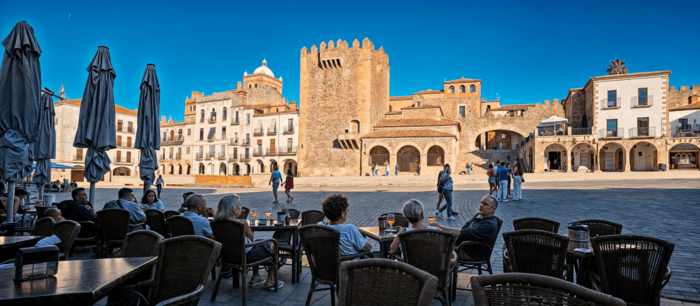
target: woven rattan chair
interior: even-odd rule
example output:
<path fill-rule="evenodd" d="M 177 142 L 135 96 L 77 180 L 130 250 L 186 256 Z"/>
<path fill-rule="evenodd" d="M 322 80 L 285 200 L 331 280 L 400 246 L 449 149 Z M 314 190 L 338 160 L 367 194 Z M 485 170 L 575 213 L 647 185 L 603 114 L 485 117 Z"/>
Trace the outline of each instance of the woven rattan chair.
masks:
<path fill-rule="evenodd" d="M 507 253 L 504 253 L 504 270 L 511 272 L 529 273 L 549 276 L 563 278 L 569 238 L 564 236 L 549 232 L 540 230 L 517 230 L 519 231 L 507 232 L 503 234 L 504 243 L 507 249 Z"/>
<path fill-rule="evenodd" d="M 340 232 L 327 226 L 319 225 L 308 225 L 300 228 L 299 233 L 303 247 L 306 252 L 308 261 L 312 276 L 311 285 L 307 296 L 306 305 L 310 304 L 311 298 L 314 291 L 327 290 L 331 290 L 331 305 L 335 305 L 335 292 L 339 283 L 339 270 L 341 261 L 352 260 L 364 256 L 373 257 L 372 253 L 368 252 L 362 252 L 348 256 L 340 256 Z M 315 289 L 320 285 L 328 285 L 330 288 Z"/>
<path fill-rule="evenodd" d="M 501 219 L 496 217 L 498 225 L 496 236 L 490 244 L 487 244 L 483 242 L 475 241 L 464 241 L 458 246 L 457 255 L 466 248 L 478 246 L 487 247 L 489 248 L 488 257 L 486 261 L 468 261 L 457 258 L 457 267 L 454 269 L 452 293 L 453 300 L 456 296 L 456 289 L 465 290 L 470 290 L 457 287 L 459 273 L 469 270 L 477 269 L 479 275 L 482 275 L 482 270 L 487 270 L 489 274 L 493 274 L 491 263 L 491 256 L 503 223 Z"/>
<path fill-rule="evenodd" d="M 165 238 L 158 233 L 150 230 L 141 230 L 139 231 L 135 231 L 127 234 L 125 238 L 122 250 L 122 257 L 148 257 L 157 256 L 160 245 Z"/>
<path fill-rule="evenodd" d="M 164 215 L 164 217 L 166 220 L 171 217 L 174 216 L 180 215 L 181 214 L 177 211 L 171 210 L 167 210 L 163 213 Z"/>
<path fill-rule="evenodd" d="M 199 285 L 196 290 L 187 294 L 176 297 L 169 299 L 157 304 L 156 306 L 168 306 L 193 305 L 195 301 L 199 301 L 200 298 L 204 290 L 204 285 Z"/>
<path fill-rule="evenodd" d="M 81 230 L 81 225 L 74 221 L 68 220 L 64 220 L 54 224 L 53 229 L 54 234 L 62 241 L 57 245 L 61 254 L 59 258 L 64 258 L 69 255 L 71 249 L 76 238 Z"/>
<path fill-rule="evenodd" d="M 239 219 L 246 220 L 249 214 L 250 209 L 242 206 L 242 208 L 241 212 L 238 216 L 237 219 Z"/>
<path fill-rule="evenodd" d="M 529 230 L 529 229 L 546 231 L 554 233 L 558 233 L 558 230 L 561 223 L 554 221 L 542 218 L 530 217 L 532 218 L 524 218 L 513 220 L 513 224 L 514 230 Z"/>
<path fill-rule="evenodd" d="M 582 306 L 595 305 L 626 306 L 625 302 L 607 294 L 600 293 L 561 279 L 541 275 L 522 273 L 504 273 L 506 274 L 475 276 L 471 278 L 472 291 L 475 305 L 479 306 L 484 305 L 576 305 Z"/>
<path fill-rule="evenodd" d="M 246 280 L 246 276 L 249 270 L 256 266 L 267 264 L 271 267 L 274 281 L 276 284 L 278 280 L 278 260 L 276 252 L 260 261 L 248 263 L 246 259 L 246 247 L 252 247 L 266 243 L 271 241 L 273 250 L 277 249 L 277 242 L 271 238 L 253 242 L 248 244 L 245 243 L 245 225 L 242 221 L 236 220 L 219 220 L 211 223 L 212 231 L 216 240 L 222 245 L 221 259 L 222 261 L 222 272 L 224 265 L 229 266 L 239 271 L 242 279 L 242 305 L 247 305 L 247 290 L 248 284 Z M 220 276 L 217 281 L 210 301 L 214 302 L 219 288 L 222 277 Z M 277 285 L 273 290 L 277 291 Z"/>
<path fill-rule="evenodd" d="M 55 222 L 52 217 L 45 217 L 36 221 L 34 227 L 32 235 L 34 236 L 38 236 L 47 237 L 53 235 L 53 226 Z"/>
<path fill-rule="evenodd" d="M 195 235 L 194 227 L 193 223 L 189 218 L 182 216 L 172 216 L 166 220 L 167 227 L 171 237 L 177 237 L 187 235 Z"/>
<path fill-rule="evenodd" d="M 133 292 L 139 296 L 142 301 L 147 301 L 147 305 L 154 305 L 171 299 L 180 298 L 184 295 L 188 295 L 200 290 L 200 286 L 204 286 L 207 280 L 207 276 L 212 269 L 221 251 L 221 244 L 213 240 L 199 236 L 183 236 L 164 240 L 160 244 L 154 279 L 127 286 L 119 289 Z M 146 288 L 152 289 L 148 299 L 137 291 Z"/>
<path fill-rule="evenodd" d="M 395 212 L 390 214 L 394 214 L 395 218 L 395 221 L 393 225 L 391 225 L 395 227 L 398 226 L 405 227 L 409 227 L 409 224 L 405 217 L 404 217 L 403 213 Z M 380 217 L 385 218 L 389 213 L 383 213 L 385 214 L 381 214 Z"/>
<path fill-rule="evenodd" d="M 93 222 L 89 221 L 81 221 L 77 223 L 81 224 L 81 230 L 74 242 L 73 246 L 70 251 L 69 255 L 70 257 L 74 253 L 75 249 L 86 249 L 86 248 L 98 250 L 99 248 L 99 228 Z"/>
<path fill-rule="evenodd" d="M 280 267 L 284 265 L 288 259 L 293 259 L 292 244 L 291 240 L 292 238 L 292 231 L 286 230 L 277 231 L 273 234 L 273 238 L 278 242 L 279 246 L 279 265 Z M 290 219 L 299 219 L 301 211 L 294 209 L 288 209 L 290 217 Z M 297 253 L 297 269 L 300 271 L 301 269 L 301 258 L 300 253 Z M 301 245 L 299 243 L 297 246 L 297 252 L 301 249 Z"/>
<path fill-rule="evenodd" d="M 103 244 L 103 250 L 106 250 L 106 255 L 111 256 L 115 248 L 120 248 L 123 244 L 125 237 L 129 230 L 129 226 L 130 212 L 124 209 L 106 209 L 96 212 L 100 224 L 100 228 L 102 232 Z"/>
<path fill-rule="evenodd" d="M 576 223 L 588 226 L 589 230 L 589 237 L 603 236 L 610 235 L 617 235 L 621 234 L 622 228 L 624 225 L 604 220 L 600 220 L 591 219 L 585 220 L 573 222 L 571 223 Z"/>
<path fill-rule="evenodd" d="M 35 206 L 35 207 L 37 214 L 37 219 L 43 219 L 45 216 L 45 211 L 52 207 L 46 206 L 37 206 L 39 205 Z"/>
<path fill-rule="evenodd" d="M 451 305 L 451 285 L 453 270 L 457 267 L 452 265 L 452 255 L 458 235 L 454 233 L 429 229 L 422 229 L 400 233 L 399 238 L 403 253 L 403 261 L 408 264 L 438 277 L 437 290 L 436 295 L 443 304 Z"/>
<path fill-rule="evenodd" d="M 432 300 L 435 293 L 438 281 L 437 277 L 419 269 L 407 264 L 387 259 L 366 259 L 368 260 L 347 261 L 340 264 L 340 284 L 338 292 L 339 306 L 350 305 L 431 305 Z"/>
<path fill-rule="evenodd" d="M 154 231 L 159 234 L 163 237 L 168 237 L 167 232 L 167 226 L 165 220 L 164 213 L 158 210 L 152 209 L 145 210 L 146 220 L 146 224 L 149 226 L 150 230 Z"/>
<path fill-rule="evenodd" d="M 301 226 L 310 225 L 314 225 L 324 220 L 325 216 L 322 211 L 316 210 L 308 210 L 301 213 Z"/>
<path fill-rule="evenodd" d="M 655 238 L 633 235 L 610 235 L 591 238 L 591 244 L 594 251 L 596 264 L 599 268 L 600 274 L 592 274 L 590 278 L 594 289 L 623 299 L 630 305 L 660 305 L 660 292 L 668 272 L 667 267 L 676 244 Z"/>

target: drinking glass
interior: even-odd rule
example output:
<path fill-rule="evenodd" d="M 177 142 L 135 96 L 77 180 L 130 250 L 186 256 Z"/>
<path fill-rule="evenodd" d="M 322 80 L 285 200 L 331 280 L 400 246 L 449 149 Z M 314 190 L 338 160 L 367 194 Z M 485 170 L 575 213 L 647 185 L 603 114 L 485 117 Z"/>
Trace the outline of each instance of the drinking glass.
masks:
<path fill-rule="evenodd" d="M 395 222 L 395 218 L 394 214 L 388 214 L 387 217 L 387 222 L 390 226 L 390 231 L 393 231 L 393 223 Z"/>
<path fill-rule="evenodd" d="M 258 215 L 257 210 L 256 208 L 252 208 L 251 207 L 250 212 L 251 217 L 252 215 L 253 221 L 254 221 L 258 220 L 256 219 L 257 215 Z"/>
<path fill-rule="evenodd" d="M 434 223 L 436 218 L 435 213 L 436 212 L 428 212 L 428 218 L 429 224 L 430 224 Z"/>
<path fill-rule="evenodd" d="M 266 208 L 265 214 L 267 217 L 269 223 L 270 217 L 272 214 L 271 208 Z"/>

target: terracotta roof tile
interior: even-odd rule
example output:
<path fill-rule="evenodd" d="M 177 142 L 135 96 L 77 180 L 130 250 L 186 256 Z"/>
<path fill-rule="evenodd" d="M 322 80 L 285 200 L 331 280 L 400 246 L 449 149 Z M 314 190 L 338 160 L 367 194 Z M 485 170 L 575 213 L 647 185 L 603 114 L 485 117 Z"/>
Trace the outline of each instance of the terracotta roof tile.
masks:
<path fill-rule="evenodd" d="M 390 97 L 390 101 L 403 100 L 411 100 L 414 98 L 411 96 L 396 96 L 394 97 Z"/>
<path fill-rule="evenodd" d="M 411 127 L 434 126 L 446 126 L 459 125 L 459 121 L 447 120 L 425 119 L 381 119 L 374 127 Z"/>
<path fill-rule="evenodd" d="M 456 137 L 455 135 L 448 133 L 432 130 L 424 129 L 419 130 L 380 130 L 374 131 L 365 136 L 360 138 L 415 138 L 438 137 Z"/>
<path fill-rule="evenodd" d="M 462 79 L 458 79 L 444 82 L 444 84 L 464 83 L 471 82 L 476 82 L 481 83 L 481 80 L 479 79 L 470 79 L 460 78 Z"/>
<path fill-rule="evenodd" d="M 431 89 L 427 90 L 421 91 L 414 93 L 414 95 L 429 94 L 435 94 L 444 93 L 444 90 L 432 90 Z"/>
<path fill-rule="evenodd" d="M 669 109 L 670 111 L 674 111 L 691 110 L 700 109 L 700 102 L 697 102 L 689 104 L 676 106 Z"/>
<path fill-rule="evenodd" d="M 493 111 L 502 111 L 521 110 L 525 110 L 531 107 L 533 107 L 536 105 L 534 104 L 524 104 L 520 105 L 501 105 L 500 107 L 490 110 Z"/>
<path fill-rule="evenodd" d="M 115 110 L 118 114 L 119 113 L 137 116 L 137 110 L 130 110 L 115 104 Z M 56 103 L 60 103 L 60 102 L 72 104 L 79 106 L 81 105 L 81 100 L 83 99 L 73 99 L 71 100 L 62 100 L 54 102 Z"/>

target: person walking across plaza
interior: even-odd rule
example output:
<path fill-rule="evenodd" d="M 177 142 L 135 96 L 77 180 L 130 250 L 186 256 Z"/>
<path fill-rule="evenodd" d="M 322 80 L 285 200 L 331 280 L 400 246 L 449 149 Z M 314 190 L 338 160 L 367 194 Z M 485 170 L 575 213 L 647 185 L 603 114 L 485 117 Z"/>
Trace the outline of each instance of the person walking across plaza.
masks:
<path fill-rule="evenodd" d="M 164 182 L 162 178 L 162 175 L 159 175 L 158 179 L 156 181 L 157 193 L 157 197 L 160 198 L 161 196 L 162 187 Z"/>
<path fill-rule="evenodd" d="M 281 177 L 281 173 L 278 171 L 276 166 L 275 165 L 269 181 L 269 185 L 272 185 L 272 189 L 274 196 L 275 200 L 271 203 L 279 203 L 278 199 L 278 195 L 277 191 L 279 186 L 281 185 L 280 183 Z"/>
<path fill-rule="evenodd" d="M 388 162 L 384 165 L 386 165 L 385 168 L 385 176 L 389 176 L 390 169 L 389 166 Z"/>
<path fill-rule="evenodd" d="M 467 175 L 471 175 L 470 163 L 467 163 L 466 168 L 467 171 Z"/>
<path fill-rule="evenodd" d="M 285 193 L 287 196 L 287 203 L 292 202 L 293 198 L 290 194 L 291 189 L 295 188 L 294 187 L 293 182 L 294 178 L 293 177 L 291 168 L 289 169 L 288 169 L 286 178 L 284 182 L 281 183 L 285 185 Z"/>
<path fill-rule="evenodd" d="M 497 179 L 499 183 L 498 198 L 499 202 L 508 202 L 507 196 L 508 180 L 508 173 L 511 171 L 505 167 L 505 163 L 502 162 L 499 167 L 497 171 Z"/>
<path fill-rule="evenodd" d="M 440 180 L 443 184 L 443 188 L 442 193 L 445 200 L 446 204 L 437 211 L 436 214 L 441 216 L 443 210 L 447 209 L 447 216 L 448 216 L 447 220 L 456 220 L 453 216 L 452 207 L 452 200 L 453 182 L 451 176 L 451 167 L 447 164 L 443 173 Z"/>
<path fill-rule="evenodd" d="M 522 200 L 522 194 L 521 187 L 523 180 L 523 171 L 522 167 L 520 163 L 516 161 L 513 172 L 513 184 L 514 188 L 513 193 L 513 200 L 518 201 Z"/>
<path fill-rule="evenodd" d="M 443 168 L 444 169 L 440 171 L 437 178 L 437 182 L 438 200 L 436 206 L 436 211 L 438 211 L 443 200 L 443 198 L 444 198 L 442 193 L 443 189 L 443 183 L 441 183 L 441 178 L 444 172 L 444 170 L 446 166 L 444 164 Z"/>
<path fill-rule="evenodd" d="M 487 171 L 489 187 L 490 188 L 489 193 L 488 195 L 492 195 L 493 192 L 497 192 L 496 174 L 493 167 L 493 164 L 489 164 L 489 167 Z"/>
<path fill-rule="evenodd" d="M 508 199 L 512 199 L 511 188 L 512 174 L 512 170 L 510 166 L 510 163 L 508 163 L 507 162 L 506 167 L 509 171 L 509 175 L 507 177 L 507 183 L 508 181 L 507 188 L 507 197 Z"/>
<path fill-rule="evenodd" d="M 395 175 L 398 176 L 399 168 L 397 163 L 395 166 Z"/>
<path fill-rule="evenodd" d="M 376 164 L 373 164 L 371 170 L 372 172 L 372 176 L 376 176 Z"/>
<path fill-rule="evenodd" d="M 420 172 L 421 170 L 420 163 L 417 168 L 417 175 L 420 176 Z"/>
<path fill-rule="evenodd" d="M 471 173 L 474 174 L 474 163 L 471 163 L 470 169 L 471 167 Z"/>

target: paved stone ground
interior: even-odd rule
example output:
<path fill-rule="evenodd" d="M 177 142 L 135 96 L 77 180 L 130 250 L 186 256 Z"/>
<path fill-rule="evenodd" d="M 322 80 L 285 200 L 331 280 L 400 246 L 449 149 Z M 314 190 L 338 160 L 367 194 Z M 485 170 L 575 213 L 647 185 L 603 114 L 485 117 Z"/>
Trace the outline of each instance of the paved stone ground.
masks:
<path fill-rule="evenodd" d="M 695 223 L 700 217 L 698 206 L 700 195 L 700 175 L 686 173 L 682 179 L 675 179 L 670 176 L 659 178 L 653 173 L 639 173 L 625 178 L 598 176 L 594 179 L 578 180 L 572 178 L 575 174 L 562 174 L 562 180 L 534 179 L 524 183 L 524 201 L 501 203 L 496 215 L 505 221 L 501 232 L 512 231 L 512 220 L 524 217 L 541 217 L 555 220 L 561 223 L 559 234 L 566 235 L 566 224 L 573 221 L 591 218 L 605 219 L 623 224 L 623 234 L 635 234 L 656 237 L 676 243 L 670 266 L 674 274 L 669 284 L 662 292 L 664 304 L 673 305 L 700 301 L 700 256 L 696 250 L 700 247 L 700 230 Z M 301 210 L 320 209 L 320 204 L 327 195 L 340 192 L 349 197 L 351 203 L 348 223 L 358 226 L 372 226 L 380 213 L 398 211 L 406 200 L 414 198 L 423 202 L 427 208 L 434 208 L 437 198 L 429 177 L 424 184 L 414 184 L 409 188 L 400 186 L 400 182 L 393 186 L 369 187 L 348 187 L 338 186 L 297 188 L 293 192 L 294 200 L 288 207 Z M 304 268 L 300 283 L 292 285 L 289 265 L 280 270 L 280 279 L 286 283 L 279 293 L 273 293 L 254 288 L 248 290 L 249 305 L 295 305 L 304 303 L 311 276 L 308 268 Z M 269 206 L 275 211 L 281 208 L 272 202 L 271 192 L 263 188 L 200 188 L 193 191 L 204 194 L 210 207 L 215 207 L 218 200 L 222 195 L 232 192 L 241 194 L 244 206 L 258 208 L 259 213 Z M 485 183 L 467 181 L 458 185 L 454 193 L 456 211 L 460 212 L 456 222 L 449 222 L 452 227 L 459 227 L 474 215 L 480 198 L 487 193 Z M 231 279 L 223 280 L 216 303 L 239 303 L 240 289 L 231 290 Z M 176 209 L 182 201 L 181 194 L 191 188 L 165 188 L 162 194 L 166 209 Z M 110 199 L 115 198 L 118 188 L 111 187 L 98 189 L 98 209 Z M 315 292 L 312 299 L 312 305 L 330 305 L 329 292 Z M 455 305 L 471 305 L 473 301 L 468 291 L 459 291 Z M 502 262 L 500 252 L 495 252 L 492 257 L 495 273 L 502 273 Z M 210 281 L 199 305 L 208 305 L 214 283 Z M 460 287 L 468 287 L 468 280 L 471 275 L 461 274 L 459 280 Z M 498 237 L 496 250 L 502 250 L 502 237 Z M 58 201 L 69 197 L 66 193 L 57 195 Z M 256 233 L 256 238 L 267 237 L 262 233 Z M 286 196 L 281 193 L 280 198 L 283 202 Z M 376 242 L 373 250 L 379 250 Z"/>

